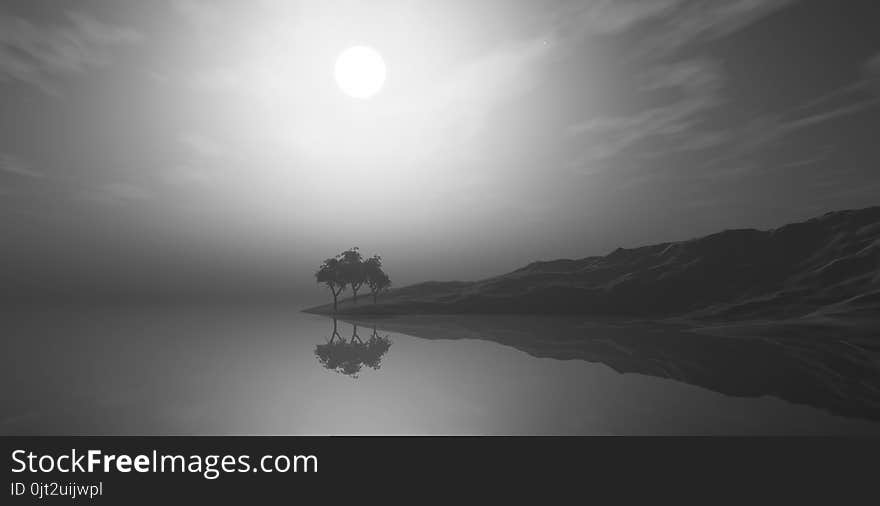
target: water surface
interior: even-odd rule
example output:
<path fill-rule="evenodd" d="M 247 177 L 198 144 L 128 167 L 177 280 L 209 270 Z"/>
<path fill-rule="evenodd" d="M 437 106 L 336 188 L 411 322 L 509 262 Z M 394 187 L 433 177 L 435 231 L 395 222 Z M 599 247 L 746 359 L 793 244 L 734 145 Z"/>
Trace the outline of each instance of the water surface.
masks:
<path fill-rule="evenodd" d="M 791 401 L 775 395 L 735 396 L 676 379 L 676 372 L 617 372 L 622 367 L 576 354 L 564 360 L 529 351 L 531 336 L 541 341 L 540 330 L 527 330 L 510 345 L 488 330 L 463 329 L 461 336 L 423 338 L 361 324 L 354 341 L 352 324 L 340 321 L 334 338 L 332 320 L 289 310 L 169 309 L 32 310 L 3 315 L 2 401 L 0 428 L 2 434 L 671 434 L 880 434 L 880 423 L 867 417 L 833 414 L 838 408 Z M 658 338 L 637 329 L 604 331 L 597 327 L 591 336 L 627 356 L 640 356 L 631 344 Z M 708 353 L 688 354 L 682 375 L 694 369 L 711 378 L 699 359 Z M 653 364 L 659 349 L 638 360 Z M 627 347 L 613 341 L 620 332 L 625 332 Z M 750 364 L 740 364 L 743 377 L 750 375 Z M 658 368 L 677 367 L 672 359 Z M 760 379 L 758 387 L 775 379 Z"/>

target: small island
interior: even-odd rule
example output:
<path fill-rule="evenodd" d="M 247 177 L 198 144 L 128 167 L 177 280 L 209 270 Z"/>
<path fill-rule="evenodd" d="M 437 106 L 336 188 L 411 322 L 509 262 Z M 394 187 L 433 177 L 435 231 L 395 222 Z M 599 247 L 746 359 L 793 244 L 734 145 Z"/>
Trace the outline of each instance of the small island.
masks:
<path fill-rule="evenodd" d="M 738 397 L 772 396 L 825 409 L 835 414 L 880 420 L 880 395 L 872 385 L 880 384 L 880 322 L 880 206 L 860 210 L 835 212 L 772 230 L 730 230 L 695 239 L 613 251 L 607 256 L 535 262 L 510 273 L 473 282 L 427 282 L 391 290 L 379 256 L 363 261 L 356 247 L 324 262 L 315 277 L 330 290 L 335 303 L 311 308 L 305 312 L 333 316 L 356 326 L 363 325 L 431 340 L 481 339 L 512 347 L 535 357 L 602 363 L 620 373 L 634 373 L 679 381 Z M 361 369 L 357 360 L 334 360 L 328 352 L 366 345 L 331 338 L 318 355 L 325 366 L 352 375 Z M 357 302 L 357 291 L 365 283 L 374 295 L 369 303 Z M 354 296 L 338 299 L 349 288 Z"/>
<path fill-rule="evenodd" d="M 838 325 L 846 326 L 849 339 L 880 335 L 880 206 L 866 209 L 834 212 L 803 222 L 763 231 L 751 229 L 728 230 L 692 240 L 664 243 L 629 249 L 620 248 L 604 256 L 534 262 L 507 274 L 476 281 L 431 281 L 389 290 L 390 282 L 378 256 L 363 261 L 356 247 L 324 262 L 316 275 L 317 280 L 328 287 L 335 302 L 304 310 L 310 313 L 356 317 L 474 314 L 558 315 L 674 322 L 701 326 L 726 324 L 730 333 L 767 333 L 770 323 L 786 322 L 812 332 Z M 372 304 L 358 304 L 357 293 L 363 283 L 371 288 Z M 354 296 L 344 299 L 337 299 L 349 288 Z"/>

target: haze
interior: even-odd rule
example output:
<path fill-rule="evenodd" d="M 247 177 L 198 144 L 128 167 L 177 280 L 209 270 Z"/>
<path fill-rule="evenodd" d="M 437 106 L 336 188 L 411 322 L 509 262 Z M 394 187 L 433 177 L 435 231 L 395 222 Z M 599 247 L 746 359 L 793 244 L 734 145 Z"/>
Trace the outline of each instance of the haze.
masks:
<path fill-rule="evenodd" d="M 0 231 L 0 276 L 9 299 L 51 295 L 85 297 L 263 297 L 306 305 L 327 299 L 312 277 L 321 260 L 353 245 L 382 256 L 396 286 L 427 280 L 478 279 L 508 271 L 535 260 L 604 254 L 616 248 L 683 239 L 728 228 L 776 226 L 833 210 L 879 204 L 880 43 L 875 2 L 718 1 L 535 1 L 213 2 L 188 0 L 147 2 L 88 1 L 65 3 L 27 0 L 0 6 Z M 370 100 L 355 100 L 339 91 L 332 70 L 342 49 L 363 44 L 382 52 L 388 71 L 383 91 Z"/>

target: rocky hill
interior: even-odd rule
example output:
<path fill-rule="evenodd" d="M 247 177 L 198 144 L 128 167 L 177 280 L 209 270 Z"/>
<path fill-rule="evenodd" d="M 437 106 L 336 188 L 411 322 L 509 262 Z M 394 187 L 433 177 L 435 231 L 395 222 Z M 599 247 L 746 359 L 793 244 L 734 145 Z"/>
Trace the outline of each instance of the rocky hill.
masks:
<path fill-rule="evenodd" d="M 804 222 L 786 225 L 772 230 L 728 230 L 700 238 L 627 249 L 620 248 L 604 256 L 536 262 L 507 274 L 473 282 L 426 282 L 393 290 L 379 298 L 375 306 L 366 296 L 356 305 L 348 301 L 339 308 L 343 314 L 437 314 L 484 313 L 610 315 L 652 318 L 678 316 L 691 318 L 728 320 L 795 317 L 811 314 L 843 315 L 874 320 L 880 319 L 880 206 L 867 209 L 833 212 Z M 330 305 L 307 310 L 316 313 L 330 313 Z"/>

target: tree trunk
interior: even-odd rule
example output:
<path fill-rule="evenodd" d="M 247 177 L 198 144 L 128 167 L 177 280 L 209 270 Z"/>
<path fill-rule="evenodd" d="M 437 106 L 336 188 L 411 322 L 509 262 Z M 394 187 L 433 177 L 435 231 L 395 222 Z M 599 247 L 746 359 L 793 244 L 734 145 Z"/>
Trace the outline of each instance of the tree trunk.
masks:
<path fill-rule="evenodd" d="M 352 288 L 353 294 L 353 303 L 356 304 L 357 302 L 357 292 L 359 289 Z"/>
<path fill-rule="evenodd" d="M 333 319 L 333 330 L 331 338 L 329 342 L 333 343 L 336 338 L 342 339 L 339 335 L 337 328 L 337 321 L 335 317 Z"/>
<path fill-rule="evenodd" d="M 337 292 L 333 291 L 333 310 L 335 314 L 337 311 L 337 304 L 338 296 Z"/>

